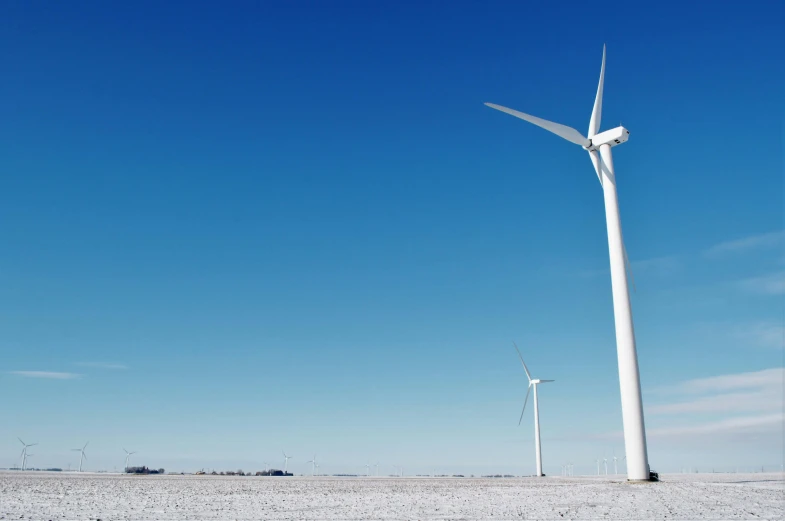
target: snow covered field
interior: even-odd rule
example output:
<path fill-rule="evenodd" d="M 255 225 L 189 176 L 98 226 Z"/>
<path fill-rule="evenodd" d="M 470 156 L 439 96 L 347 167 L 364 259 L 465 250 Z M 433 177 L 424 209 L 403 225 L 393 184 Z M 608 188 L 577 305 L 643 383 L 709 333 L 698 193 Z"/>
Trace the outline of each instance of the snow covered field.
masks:
<path fill-rule="evenodd" d="M 479 479 L 469 478 L 286 478 L 187 476 L 125 476 L 105 474 L 70 474 L 35 472 L 1 472 L 0 477 L 0 519 L 204 520 L 263 519 L 637 519 L 783 519 L 785 508 L 785 487 L 782 474 L 716 474 L 664 475 L 660 483 L 630 484 L 607 477 Z"/>

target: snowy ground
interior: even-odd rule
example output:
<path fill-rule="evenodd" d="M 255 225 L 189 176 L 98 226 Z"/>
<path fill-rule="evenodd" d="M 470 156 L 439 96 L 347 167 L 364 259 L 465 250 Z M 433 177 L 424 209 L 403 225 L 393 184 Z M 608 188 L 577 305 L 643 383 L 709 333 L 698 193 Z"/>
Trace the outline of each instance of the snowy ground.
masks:
<path fill-rule="evenodd" d="M 204 520 L 281 519 L 681 519 L 783 519 L 785 511 L 785 484 L 782 474 L 716 474 L 664 475 L 660 483 L 630 484 L 607 477 L 478 479 L 468 478 L 286 478 L 187 476 L 123 476 L 119 475 L 30 472 L 0 472 L 0 519 Z"/>

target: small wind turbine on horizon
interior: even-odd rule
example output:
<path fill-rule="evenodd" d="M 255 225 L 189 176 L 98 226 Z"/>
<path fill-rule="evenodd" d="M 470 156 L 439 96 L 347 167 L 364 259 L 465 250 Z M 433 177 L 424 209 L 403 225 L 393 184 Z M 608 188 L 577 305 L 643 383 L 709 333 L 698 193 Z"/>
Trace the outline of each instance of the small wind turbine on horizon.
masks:
<path fill-rule="evenodd" d="M 619 459 L 615 456 L 615 452 L 614 450 L 612 458 L 614 467 L 614 475 L 618 475 L 617 464 L 617 459 Z"/>
<path fill-rule="evenodd" d="M 541 445 L 540 434 L 538 398 L 537 385 L 543 383 L 553 382 L 555 380 L 550 380 L 532 379 L 531 375 L 523 359 L 520 351 L 514 341 L 513 344 L 518 354 L 528 380 L 527 392 L 519 422 L 520 426 L 531 389 L 534 389 L 533 397 L 534 409 L 535 435 L 536 474 L 536 476 L 543 476 L 542 468 Z"/>
<path fill-rule="evenodd" d="M 597 468 L 597 474 L 599 477 L 600 473 L 600 460 L 598 459 L 596 460 Z"/>
<path fill-rule="evenodd" d="M 370 468 L 371 466 L 368 461 L 365 466 L 366 470 L 366 477 L 369 477 L 370 475 Z"/>
<path fill-rule="evenodd" d="M 81 448 L 71 449 L 71 451 L 76 451 L 80 452 L 80 457 L 79 468 L 78 472 L 82 472 L 82 468 L 83 462 L 84 459 L 88 459 L 86 457 L 85 451 L 86 447 L 89 443 L 89 441 Z"/>
<path fill-rule="evenodd" d="M 293 458 L 290 456 L 286 455 L 286 453 L 282 450 L 285 460 L 284 470 L 284 474 L 286 474 L 288 469 L 288 460 Z"/>
<path fill-rule="evenodd" d="M 124 468 L 126 473 L 128 469 L 128 463 L 131 455 L 136 454 L 136 451 L 132 452 L 127 451 L 123 446 L 123 450 L 126 454 L 125 461 L 125 466 Z"/>
<path fill-rule="evenodd" d="M 313 459 L 305 463 L 311 463 L 312 465 L 312 476 L 315 476 L 315 471 L 317 466 L 316 455 L 317 454 L 314 454 Z"/>
<path fill-rule="evenodd" d="M 608 474 L 608 467 L 607 462 L 608 464 L 608 460 L 607 458 L 603 458 L 604 466 L 605 475 L 607 476 Z"/>
<path fill-rule="evenodd" d="M 651 477 L 648 459 L 639 370 L 627 276 L 628 271 L 634 289 L 634 284 L 624 243 L 620 220 L 617 189 L 611 148 L 628 141 L 629 131 L 621 126 L 600 133 L 606 54 L 604 45 L 600 77 L 589 125 L 588 135 L 584 136 L 573 128 L 539 118 L 497 104 L 485 103 L 490 107 L 529 122 L 582 147 L 590 156 L 594 169 L 603 189 L 609 252 L 620 389 L 625 448 L 628 459 L 628 481 L 649 481 Z"/>
<path fill-rule="evenodd" d="M 22 471 L 26 470 L 26 462 L 27 458 L 31 457 L 33 455 L 28 454 L 27 449 L 30 447 L 37 445 L 37 443 L 30 444 L 26 444 L 21 438 L 17 438 L 23 446 L 23 449 L 19 457 L 22 459 Z"/>
<path fill-rule="evenodd" d="M 375 475 L 378 476 L 378 472 L 379 462 L 377 461 L 378 462 L 374 465 L 375 467 Z"/>

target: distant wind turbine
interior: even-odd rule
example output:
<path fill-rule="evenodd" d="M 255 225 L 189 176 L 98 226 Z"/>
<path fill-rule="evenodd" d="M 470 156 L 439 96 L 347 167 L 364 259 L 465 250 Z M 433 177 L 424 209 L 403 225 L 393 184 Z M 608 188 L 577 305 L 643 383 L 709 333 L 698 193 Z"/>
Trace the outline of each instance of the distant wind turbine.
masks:
<path fill-rule="evenodd" d="M 312 463 L 312 476 L 315 476 L 315 472 L 317 464 L 316 458 L 316 454 L 314 454 L 313 459 L 305 463 Z"/>
<path fill-rule="evenodd" d="M 589 155 L 603 190 L 608 241 L 618 365 L 625 450 L 629 458 L 628 467 L 628 479 L 634 481 L 647 481 L 651 479 L 648 459 L 638 362 L 628 284 L 633 281 L 621 228 L 617 190 L 617 179 L 615 175 L 611 148 L 627 142 L 630 132 L 621 126 L 599 133 L 601 122 L 606 55 L 604 46 L 601 71 L 588 131 L 586 137 L 576 129 L 491 103 L 485 103 L 490 107 L 531 123 L 582 147 Z M 630 271 L 629 283 L 627 276 Z"/>
<path fill-rule="evenodd" d="M 604 466 L 605 475 L 609 474 L 608 473 L 608 467 L 607 462 L 608 464 L 608 460 L 607 458 L 603 458 Z"/>
<path fill-rule="evenodd" d="M 366 475 L 367 477 L 370 476 L 370 466 L 371 466 L 368 461 L 365 466 L 366 470 Z"/>
<path fill-rule="evenodd" d="M 288 460 L 293 458 L 290 456 L 286 455 L 286 454 L 282 449 L 282 452 L 284 456 L 285 459 L 284 474 L 286 474 L 288 469 Z"/>
<path fill-rule="evenodd" d="M 37 443 L 27 444 L 19 438 L 17 438 L 23 446 L 23 449 L 20 455 L 22 462 L 22 471 L 26 470 L 26 462 L 27 458 L 33 456 L 27 453 L 27 448 L 37 445 Z"/>
<path fill-rule="evenodd" d="M 80 452 L 80 459 L 79 468 L 78 472 L 82 472 L 82 470 L 83 460 L 87 458 L 86 457 L 85 451 L 86 447 L 89 443 L 89 440 L 81 449 L 79 448 L 75 449 L 71 449 L 71 451 L 76 451 Z"/>
<path fill-rule="evenodd" d="M 537 385 L 541 383 L 553 382 L 555 380 L 550 380 L 532 379 L 531 375 L 523 359 L 520 351 L 514 341 L 513 344 L 519 356 L 529 383 L 527 388 L 527 392 L 519 422 L 520 426 L 524 414 L 530 392 L 533 386 L 534 391 L 533 395 L 534 409 L 535 433 L 536 472 L 536 476 L 543 476 L 542 468 L 541 445 L 540 436 L 539 411 Z"/>
<path fill-rule="evenodd" d="M 618 459 L 615 455 L 615 451 L 614 451 L 612 459 L 613 460 L 614 468 L 614 475 L 616 475 L 618 474 L 617 465 L 617 459 Z"/>
<path fill-rule="evenodd" d="M 597 475 L 600 475 L 600 460 L 598 459 L 596 460 L 597 468 Z"/>
<path fill-rule="evenodd" d="M 136 454 L 136 452 L 130 452 L 123 448 L 123 450 L 126 454 L 125 463 L 125 470 L 127 473 L 128 467 L 129 459 L 131 455 Z"/>
<path fill-rule="evenodd" d="M 374 465 L 375 467 L 375 475 L 378 476 L 378 472 L 379 462 L 378 462 Z"/>

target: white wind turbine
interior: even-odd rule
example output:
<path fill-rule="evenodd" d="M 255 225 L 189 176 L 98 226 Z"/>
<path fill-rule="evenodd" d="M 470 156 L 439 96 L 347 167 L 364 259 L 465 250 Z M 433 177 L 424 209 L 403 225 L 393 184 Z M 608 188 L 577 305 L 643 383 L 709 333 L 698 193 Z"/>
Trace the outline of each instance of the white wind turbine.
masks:
<path fill-rule="evenodd" d="M 378 472 L 379 462 L 378 462 L 374 465 L 375 467 L 375 475 L 378 476 Z"/>
<path fill-rule="evenodd" d="M 490 107 L 527 121 L 582 147 L 588 152 L 603 189 L 605 206 L 617 347 L 617 352 L 625 446 L 628 462 L 628 479 L 635 481 L 648 481 L 650 477 L 637 355 L 627 279 L 625 269 L 630 269 L 621 229 L 615 176 L 611 148 L 627 141 L 630 132 L 622 126 L 599 133 L 601 118 L 605 68 L 605 50 L 604 46 L 600 78 L 591 117 L 587 136 L 572 128 L 494 104 L 485 103 Z"/>
<path fill-rule="evenodd" d="M 606 476 L 608 473 L 608 467 L 607 462 L 608 464 L 608 460 L 607 458 L 603 458 L 604 466 L 604 471 Z"/>
<path fill-rule="evenodd" d="M 614 475 L 618 475 L 617 464 L 617 459 L 619 459 L 615 456 L 615 452 L 614 450 L 612 458 L 614 467 Z"/>
<path fill-rule="evenodd" d="M 127 472 L 129 460 L 131 455 L 136 454 L 136 452 L 130 452 L 123 448 L 123 450 L 126 454 L 125 463 L 125 471 Z"/>
<path fill-rule="evenodd" d="M 81 472 L 82 470 L 83 460 L 87 458 L 86 457 L 85 451 L 86 447 L 89 443 L 89 441 L 81 448 L 71 449 L 71 451 L 76 451 L 80 452 L 80 457 L 79 470 L 77 471 Z"/>
<path fill-rule="evenodd" d="M 23 449 L 19 457 L 22 459 L 22 470 L 24 471 L 26 468 L 26 462 L 27 458 L 33 456 L 27 453 L 27 448 L 37 445 L 37 443 L 27 444 L 19 438 L 17 438 L 23 446 Z"/>
<path fill-rule="evenodd" d="M 317 466 L 316 455 L 315 453 L 313 459 L 305 463 L 311 463 L 312 465 L 312 476 L 315 476 L 315 471 Z"/>
<path fill-rule="evenodd" d="M 515 348 L 518 354 L 529 382 L 527 392 L 519 422 L 520 426 L 524 414 L 530 392 L 533 387 L 534 391 L 533 395 L 534 409 L 535 435 L 536 466 L 536 476 L 543 476 L 542 467 L 541 446 L 540 435 L 538 398 L 537 385 L 543 383 L 553 382 L 555 380 L 550 380 L 532 379 L 529 371 L 515 342 L 513 342 Z"/>
<path fill-rule="evenodd" d="M 366 477 L 370 476 L 370 468 L 371 466 L 368 461 L 365 466 L 366 470 Z"/>
<path fill-rule="evenodd" d="M 282 450 L 285 460 L 284 470 L 284 474 L 286 474 L 288 469 L 288 460 L 293 458 L 291 456 L 287 456 L 285 452 Z"/>
<path fill-rule="evenodd" d="M 597 474 L 599 477 L 600 473 L 600 460 L 598 459 L 596 460 L 597 468 Z"/>

